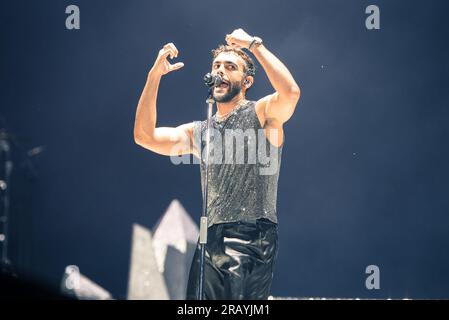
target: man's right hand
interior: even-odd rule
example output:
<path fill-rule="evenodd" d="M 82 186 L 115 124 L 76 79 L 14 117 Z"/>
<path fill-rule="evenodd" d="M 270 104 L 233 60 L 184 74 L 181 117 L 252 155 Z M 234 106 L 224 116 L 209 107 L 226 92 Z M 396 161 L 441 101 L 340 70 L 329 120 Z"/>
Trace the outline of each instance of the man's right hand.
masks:
<path fill-rule="evenodd" d="M 167 61 L 167 57 L 170 56 L 170 60 L 178 56 L 178 50 L 173 43 L 169 43 L 164 45 L 164 47 L 160 50 L 157 58 L 151 70 L 151 71 L 160 76 L 164 75 L 172 71 L 177 70 L 183 67 L 185 65 L 181 62 L 175 63 L 176 64 L 171 64 Z"/>

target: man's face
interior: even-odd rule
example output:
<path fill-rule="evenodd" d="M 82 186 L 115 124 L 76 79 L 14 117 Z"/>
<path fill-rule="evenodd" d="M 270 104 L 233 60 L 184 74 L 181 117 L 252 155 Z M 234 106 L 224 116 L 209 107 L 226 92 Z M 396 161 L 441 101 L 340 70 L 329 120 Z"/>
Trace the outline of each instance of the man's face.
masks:
<path fill-rule="evenodd" d="M 214 87 L 213 95 L 214 99 L 218 102 L 228 102 L 232 100 L 235 96 L 239 94 L 242 88 L 242 83 L 244 79 L 244 61 L 237 55 L 231 52 L 222 52 L 215 58 L 212 64 L 212 74 L 218 74 L 224 79 L 225 83 L 217 87 Z"/>

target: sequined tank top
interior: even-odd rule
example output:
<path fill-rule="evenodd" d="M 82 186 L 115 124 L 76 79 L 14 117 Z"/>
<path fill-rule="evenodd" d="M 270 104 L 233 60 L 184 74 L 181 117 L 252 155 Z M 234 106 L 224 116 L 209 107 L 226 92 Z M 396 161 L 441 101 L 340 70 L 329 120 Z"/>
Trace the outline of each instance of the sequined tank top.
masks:
<path fill-rule="evenodd" d="M 229 116 L 222 120 L 217 119 L 216 115 L 212 116 L 210 139 L 208 191 L 207 211 L 208 217 L 208 226 L 215 224 L 242 221 L 253 222 L 258 219 L 265 218 L 278 223 L 276 207 L 278 182 L 282 149 L 283 145 L 276 147 L 268 141 L 261 126 L 255 110 L 256 101 L 246 101 L 231 112 Z M 194 130 L 194 143 L 201 156 L 200 168 L 201 176 L 201 184 L 204 196 L 205 178 L 206 138 L 207 120 L 202 121 L 195 121 Z M 201 141 L 201 149 L 198 148 Z"/>

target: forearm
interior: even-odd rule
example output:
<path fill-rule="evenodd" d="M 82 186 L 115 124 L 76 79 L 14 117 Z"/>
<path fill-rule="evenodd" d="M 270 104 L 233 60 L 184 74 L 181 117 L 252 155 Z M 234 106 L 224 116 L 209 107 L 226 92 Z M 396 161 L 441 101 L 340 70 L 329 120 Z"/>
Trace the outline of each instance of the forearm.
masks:
<path fill-rule="evenodd" d="M 262 45 L 252 49 L 251 51 L 257 59 L 262 66 L 268 77 L 270 82 L 277 93 L 281 96 L 294 96 L 299 94 L 299 86 L 295 81 L 293 77 L 285 65 L 272 53 L 262 44 Z"/>
<path fill-rule="evenodd" d="M 156 74 L 150 70 L 148 74 L 146 83 L 139 100 L 136 112 L 134 131 L 134 135 L 137 136 L 145 135 L 147 139 L 154 137 L 155 127 L 156 129 L 157 112 L 156 105 L 157 99 L 157 95 L 161 78 L 161 76 Z"/>

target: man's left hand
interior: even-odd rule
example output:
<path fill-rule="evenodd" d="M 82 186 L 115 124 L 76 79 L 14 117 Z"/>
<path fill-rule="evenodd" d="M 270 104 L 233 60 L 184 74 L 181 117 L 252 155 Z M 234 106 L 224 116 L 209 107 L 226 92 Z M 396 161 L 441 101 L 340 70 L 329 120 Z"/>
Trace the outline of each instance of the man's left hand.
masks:
<path fill-rule="evenodd" d="M 229 46 L 234 47 L 239 49 L 244 48 L 248 49 L 248 48 L 251 43 L 253 39 L 254 38 L 247 33 L 242 29 L 240 27 L 239 29 L 235 29 L 231 34 L 227 34 L 225 38 L 226 41 Z"/>

